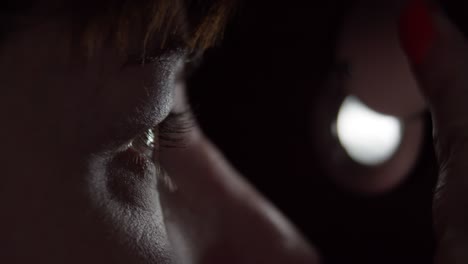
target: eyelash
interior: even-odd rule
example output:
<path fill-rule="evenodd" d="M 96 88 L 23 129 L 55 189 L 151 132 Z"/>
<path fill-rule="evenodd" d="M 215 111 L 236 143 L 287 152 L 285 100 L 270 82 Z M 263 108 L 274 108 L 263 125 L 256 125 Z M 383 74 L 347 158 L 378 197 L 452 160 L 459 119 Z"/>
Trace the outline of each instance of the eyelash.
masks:
<path fill-rule="evenodd" d="M 179 113 L 170 113 L 165 120 L 155 127 L 147 131 L 135 139 L 147 149 L 155 148 L 154 143 L 149 144 L 148 142 L 155 140 L 158 142 L 156 147 L 177 148 L 185 147 L 183 135 L 189 132 L 195 126 L 195 119 L 192 111 L 190 109 Z M 197 50 L 192 52 L 186 56 L 184 69 L 181 78 L 186 79 L 199 67 L 202 61 L 204 51 Z M 157 56 L 147 56 L 144 58 L 137 56 L 129 56 L 128 60 L 125 64 L 143 64 L 146 62 L 151 62 L 157 59 Z M 157 140 L 155 137 L 156 134 Z"/>
<path fill-rule="evenodd" d="M 173 148 L 177 148 L 184 147 L 184 134 L 189 133 L 195 124 L 195 119 L 191 110 L 187 110 L 179 113 L 172 113 L 161 123 L 152 130 L 157 133 L 160 147 Z"/>
<path fill-rule="evenodd" d="M 172 113 L 161 123 L 157 126 L 142 133 L 129 144 L 129 147 L 133 147 L 144 153 L 149 157 L 153 156 L 154 151 L 158 151 L 162 148 L 185 148 L 184 134 L 189 133 L 194 124 L 194 118 L 190 111 L 186 111 L 181 113 Z"/>

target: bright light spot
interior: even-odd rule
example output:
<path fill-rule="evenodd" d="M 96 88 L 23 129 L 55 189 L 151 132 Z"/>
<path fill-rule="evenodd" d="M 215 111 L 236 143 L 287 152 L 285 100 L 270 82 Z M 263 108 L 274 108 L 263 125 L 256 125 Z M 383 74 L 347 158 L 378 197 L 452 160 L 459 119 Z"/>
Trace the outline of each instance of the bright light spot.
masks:
<path fill-rule="evenodd" d="M 397 118 L 376 112 L 365 105 L 358 99 L 353 96 L 349 96 L 344 101 L 339 112 L 336 127 L 337 134 L 340 142 L 350 157 L 357 162 L 365 165 L 372 166 L 382 164 L 392 157 L 400 145 L 403 127 L 401 122 Z"/>

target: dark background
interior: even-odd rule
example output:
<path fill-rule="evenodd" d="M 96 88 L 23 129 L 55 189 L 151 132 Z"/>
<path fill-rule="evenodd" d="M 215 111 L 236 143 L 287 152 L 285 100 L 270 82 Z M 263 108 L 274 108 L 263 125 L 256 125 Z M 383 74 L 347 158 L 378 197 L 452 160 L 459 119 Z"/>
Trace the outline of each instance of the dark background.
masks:
<path fill-rule="evenodd" d="M 333 148 L 337 147 L 324 132 L 323 124 L 331 124 L 339 98 L 332 95 L 336 92 L 328 85 L 330 76 L 335 71 L 334 56 L 335 40 L 342 23 L 343 16 L 351 5 L 351 1 L 344 4 L 340 1 L 280 1 L 251 0 L 243 2 L 227 31 L 222 46 L 209 51 L 202 66 L 191 78 L 189 85 L 192 104 L 200 122 L 206 133 L 222 150 L 239 171 L 252 182 L 287 215 L 319 250 L 325 263 L 432 263 L 435 244 L 433 236 L 431 213 L 432 192 L 437 172 L 431 140 L 431 123 L 428 114 L 424 116 L 426 127 L 425 141 L 418 160 L 406 181 L 388 194 L 369 196 L 350 193 L 336 186 L 330 179 L 331 166 L 341 166 L 327 160 Z M 354 173 L 345 167 L 342 173 Z"/>

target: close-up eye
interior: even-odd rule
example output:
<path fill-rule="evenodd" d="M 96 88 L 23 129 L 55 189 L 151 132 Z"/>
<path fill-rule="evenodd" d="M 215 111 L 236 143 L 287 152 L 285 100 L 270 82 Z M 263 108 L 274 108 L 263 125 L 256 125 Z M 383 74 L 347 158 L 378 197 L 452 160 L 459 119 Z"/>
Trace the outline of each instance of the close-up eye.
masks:
<path fill-rule="evenodd" d="M 161 148 L 185 148 L 187 134 L 190 132 L 194 124 L 193 116 L 190 110 L 179 113 L 170 113 L 161 123 L 154 127 L 146 130 L 132 140 L 126 147 L 135 150 L 151 160 L 155 160 L 157 162 L 158 157 L 160 154 Z"/>
<path fill-rule="evenodd" d="M 319 264 L 468 263 L 468 178 L 468 104 L 468 5 L 459 1 L 423 0 L 278 1 L 262 0 L 130 0 L 98 1 L 54 0 L 6 0 L 0 8 L 0 111 L 2 147 L 0 161 L 0 264 L 46 263 L 51 264 Z"/>
<path fill-rule="evenodd" d="M 157 127 L 155 128 L 149 129 L 139 136 L 133 140 L 132 141 L 128 146 L 129 148 L 133 148 L 142 153 L 151 159 L 153 158 L 154 153 L 159 146 L 159 131 Z"/>

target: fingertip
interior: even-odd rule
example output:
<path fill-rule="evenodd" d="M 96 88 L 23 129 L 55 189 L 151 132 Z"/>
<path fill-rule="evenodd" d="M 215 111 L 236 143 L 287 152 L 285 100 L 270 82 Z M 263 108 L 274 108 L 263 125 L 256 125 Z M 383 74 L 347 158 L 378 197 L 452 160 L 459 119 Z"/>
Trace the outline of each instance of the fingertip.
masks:
<path fill-rule="evenodd" d="M 408 4 L 403 9 L 398 22 L 399 24 L 399 34 L 401 45 L 411 63 L 417 65 L 422 63 L 429 52 L 430 49 L 433 44 L 436 37 L 436 32 L 433 19 L 429 5 L 426 0 L 410 0 Z"/>
<path fill-rule="evenodd" d="M 460 105 L 461 93 L 468 82 L 468 78 L 466 74 L 466 69 L 468 69 L 468 44 L 465 38 L 459 29 L 452 22 L 438 5 L 431 4 L 427 1 L 423 0 L 411 0 L 402 11 L 399 21 L 399 34 L 401 46 L 405 53 L 414 75 L 425 98 L 430 107 L 438 111 L 450 109 L 455 110 L 465 104 Z"/>

